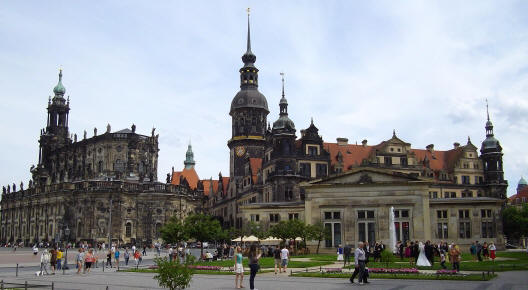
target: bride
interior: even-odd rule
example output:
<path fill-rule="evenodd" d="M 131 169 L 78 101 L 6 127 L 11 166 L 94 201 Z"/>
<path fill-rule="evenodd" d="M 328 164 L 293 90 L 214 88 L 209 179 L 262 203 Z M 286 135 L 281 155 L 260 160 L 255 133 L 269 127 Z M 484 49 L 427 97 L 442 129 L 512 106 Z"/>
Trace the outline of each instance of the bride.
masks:
<path fill-rule="evenodd" d="M 423 243 L 421 241 L 419 244 L 419 256 L 416 264 L 418 265 L 416 266 L 426 266 L 430 267 L 431 265 L 425 254 L 425 247 Z"/>

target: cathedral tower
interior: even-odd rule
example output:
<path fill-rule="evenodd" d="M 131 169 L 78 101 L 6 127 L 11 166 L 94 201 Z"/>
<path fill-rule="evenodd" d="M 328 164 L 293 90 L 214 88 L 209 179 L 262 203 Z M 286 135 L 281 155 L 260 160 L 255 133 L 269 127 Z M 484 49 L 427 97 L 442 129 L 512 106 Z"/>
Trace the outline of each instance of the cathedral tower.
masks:
<path fill-rule="evenodd" d="M 486 184 L 490 185 L 490 196 L 506 198 L 506 193 L 507 181 L 504 180 L 504 176 L 502 156 L 503 156 L 502 149 L 499 141 L 494 137 L 493 126 L 492 122 L 490 120 L 488 106 L 487 109 L 487 120 L 485 128 L 486 130 L 486 139 L 482 142 L 481 149 L 481 158 L 484 165 L 484 180 Z"/>
<path fill-rule="evenodd" d="M 258 89 L 258 70 L 254 65 L 256 58 L 251 49 L 250 26 L 248 14 L 247 50 L 242 57 L 244 65 L 240 70 L 240 90 L 232 100 L 230 111 L 230 115 L 232 118 L 232 138 L 227 142 L 230 149 L 230 169 L 231 177 L 237 178 L 245 175 L 245 166 L 250 158 L 263 158 L 264 153 L 267 116 L 269 112 L 266 98 Z"/>

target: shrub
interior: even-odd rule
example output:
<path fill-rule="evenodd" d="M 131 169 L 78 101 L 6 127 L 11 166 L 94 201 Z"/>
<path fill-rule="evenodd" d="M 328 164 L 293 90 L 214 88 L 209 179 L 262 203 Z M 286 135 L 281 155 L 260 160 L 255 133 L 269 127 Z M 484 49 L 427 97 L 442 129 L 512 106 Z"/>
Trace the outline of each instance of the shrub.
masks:
<path fill-rule="evenodd" d="M 386 263 L 394 262 L 395 261 L 395 257 L 393 253 L 387 249 L 386 249 L 381 252 L 381 257 L 380 261 Z"/>
<path fill-rule="evenodd" d="M 154 276 L 154 279 L 157 279 L 160 287 L 168 288 L 172 290 L 180 289 L 184 289 L 189 287 L 192 276 L 194 273 L 193 269 L 188 267 L 188 264 L 180 264 L 176 262 L 171 262 L 165 257 L 163 258 L 156 258 L 155 261 L 158 267 L 158 274 Z"/>

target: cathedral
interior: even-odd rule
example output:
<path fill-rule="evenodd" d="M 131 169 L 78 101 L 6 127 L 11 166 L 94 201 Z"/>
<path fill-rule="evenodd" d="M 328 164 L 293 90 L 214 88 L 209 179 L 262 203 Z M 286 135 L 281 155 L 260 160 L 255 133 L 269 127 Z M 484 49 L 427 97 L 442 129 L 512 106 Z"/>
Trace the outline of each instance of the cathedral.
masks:
<path fill-rule="evenodd" d="M 399 138 L 394 130 L 391 138 L 374 145 L 369 145 L 366 139 L 360 144 L 348 144 L 348 138 L 337 138 L 336 142 L 325 142 L 313 121 L 297 135 L 295 124 L 288 116 L 288 104 L 282 79 L 282 96 L 279 101 L 279 116 L 272 124 L 267 121 L 269 111 L 267 99 L 259 90 L 258 69 L 255 65 L 256 57 L 252 51 L 250 29 L 248 17 L 247 48 L 242 57 L 243 66 L 240 70 L 240 89 L 231 102 L 232 135 L 228 142 L 230 153 L 230 175 L 227 189 L 211 179 L 211 189 L 206 191 L 208 210 L 228 227 L 244 228 L 251 221 L 267 229 L 282 220 L 299 219 L 311 224 L 320 223 L 332 234 L 323 244 L 328 250 L 344 244 L 355 245 L 360 241 L 371 243 L 389 240 L 390 217 L 393 213 L 397 240 L 445 240 L 467 245 L 476 240 L 493 241 L 500 248 L 504 247 L 501 214 L 506 198 L 507 182 L 504 178 L 501 145 L 494 136 L 493 125 L 489 116 L 485 125 L 485 138 L 479 149 L 468 139 L 465 145 L 455 142 L 452 149 L 436 150 L 433 143 L 423 149 L 412 148 L 411 144 Z"/>
<path fill-rule="evenodd" d="M 62 82 L 63 75 L 61 70 L 58 83 L 53 90 L 55 97 L 49 98 L 47 110 L 47 125 L 40 133 L 38 165 L 31 168 L 32 178 L 25 189 L 22 182 L 17 191 L 16 184 L 3 188 L 1 206 L 0 242 L 5 243 L 22 242 L 27 245 L 39 241 L 57 242 L 61 241 L 82 242 L 112 242 L 133 244 L 149 243 L 158 239 L 161 226 L 173 215 L 184 216 L 201 208 L 203 193 L 187 186 L 174 185 L 157 182 L 158 145 L 158 136 L 153 128 L 150 136 L 138 134 L 135 126 L 113 132 L 109 124 L 104 132 L 98 135 L 96 127 L 92 137 L 88 137 L 85 130 L 82 138 L 70 134 L 68 126 L 70 106 L 70 100 L 64 98 L 66 90 Z"/>

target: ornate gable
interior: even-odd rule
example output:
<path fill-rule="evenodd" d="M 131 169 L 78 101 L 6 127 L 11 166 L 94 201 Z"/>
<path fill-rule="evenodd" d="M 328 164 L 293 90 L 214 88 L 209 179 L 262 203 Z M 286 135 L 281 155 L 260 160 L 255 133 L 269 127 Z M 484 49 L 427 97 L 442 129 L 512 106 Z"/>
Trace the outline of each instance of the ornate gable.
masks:
<path fill-rule="evenodd" d="M 390 170 L 373 168 L 357 168 L 341 174 L 333 175 L 323 179 L 320 179 L 307 183 L 313 185 L 325 184 L 326 185 L 330 184 L 353 185 L 380 184 L 394 184 L 399 183 L 422 182 L 427 182 L 428 180 L 420 178 L 415 174 L 409 174 Z"/>

